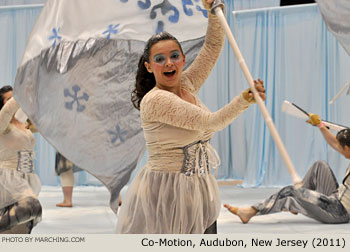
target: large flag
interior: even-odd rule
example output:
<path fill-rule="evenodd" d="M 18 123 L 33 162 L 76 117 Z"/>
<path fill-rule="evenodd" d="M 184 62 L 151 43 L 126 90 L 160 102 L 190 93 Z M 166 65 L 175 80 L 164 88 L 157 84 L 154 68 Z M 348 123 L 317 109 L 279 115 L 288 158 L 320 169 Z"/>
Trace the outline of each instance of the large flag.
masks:
<path fill-rule="evenodd" d="M 317 3 L 329 31 L 333 33 L 337 39 L 341 44 L 350 56 L 350 0 L 316 0 Z"/>
<path fill-rule="evenodd" d="M 34 123 L 42 135 L 61 153 L 70 160 L 99 179 L 111 192 L 110 207 L 117 212 L 117 201 L 120 191 L 127 183 L 133 170 L 144 153 L 145 144 L 138 110 L 134 109 L 130 100 L 139 58 L 143 51 L 145 43 L 150 36 L 161 31 L 168 31 L 179 39 L 186 54 L 187 63 L 191 63 L 203 43 L 207 25 L 207 13 L 200 0 L 129 0 L 48 0 L 45 5 L 30 35 L 24 55 L 18 68 L 14 86 L 14 96 L 24 111 Z"/>

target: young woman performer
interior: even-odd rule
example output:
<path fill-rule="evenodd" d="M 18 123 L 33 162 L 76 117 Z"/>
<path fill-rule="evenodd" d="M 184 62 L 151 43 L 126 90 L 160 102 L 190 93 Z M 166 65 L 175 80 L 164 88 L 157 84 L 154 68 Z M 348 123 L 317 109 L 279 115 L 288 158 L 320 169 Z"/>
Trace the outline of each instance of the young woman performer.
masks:
<path fill-rule="evenodd" d="M 60 177 L 61 185 L 63 194 L 63 198 L 64 197 L 62 202 L 56 204 L 57 207 L 72 207 L 73 205 L 72 201 L 74 184 L 74 172 L 84 171 L 79 167 L 77 166 L 69 160 L 64 157 L 61 153 L 57 152 L 56 151 L 55 173 L 56 175 Z M 119 200 L 119 207 L 122 203 L 122 200 L 120 195 Z"/>
<path fill-rule="evenodd" d="M 210 73 L 222 49 L 224 41 L 224 33 L 217 18 L 209 13 L 209 18 L 206 38 L 203 46 L 196 59 L 184 73 L 185 56 L 178 41 L 171 35 L 167 33 L 162 33 L 152 36 L 147 43 L 139 62 L 135 88 L 132 95 L 132 100 L 136 108 L 140 109 L 142 122 L 149 158 L 148 162 L 138 173 L 129 188 L 119 214 L 117 228 L 117 233 L 216 233 L 216 221 L 220 208 L 220 198 L 216 180 L 210 173 L 209 166 L 216 167 L 218 159 L 216 152 L 208 142 L 215 131 L 219 131 L 228 125 L 254 101 L 252 94 L 246 89 L 241 95 L 236 97 L 227 105 L 215 113 L 211 113 L 199 99 L 196 95 Z M 260 92 L 260 96 L 265 99 L 263 83 L 260 79 L 256 83 L 256 87 Z M 212 0 L 203 0 L 203 4 L 209 11 Z"/>
<path fill-rule="evenodd" d="M 32 228 L 41 220 L 41 215 L 42 211 L 40 203 L 37 198 L 41 188 L 40 180 L 34 172 L 33 164 L 35 140 L 33 133 L 28 128 L 28 124 L 17 121 L 14 115 L 20 107 L 12 97 L 12 86 L 5 86 L 0 89 L 0 184 L 0 233 L 30 233 Z"/>
<path fill-rule="evenodd" d="M 292 186 L 285 187 L 275 194 L 272 195 L 261 203 L 248 207 L 236 207 L 225 204 L 224 206 L 231 212 L 239 217 L 243 223 L 248 223 L 251 218 L 257 215 L 264 215 L 288 210 L 295 214 L 299 213 L 324 223 L 345 223 L 349 222 L 350 204 L 350 165 L 347 170 L 340 188 L 331 169 L 327 163 L 323 161 L 317 161 L 309 169 L 303 180 L 303 184 L 301 188 L 295 188 Z M 345 158 L 350 159 L 350 129 L 345 129 L 338 132 L 336 136 L 329 131 L 321 121 L 319 116 L 315 114 L 310 114 L 310 118 L 309 123 L 315 126 L 318 126 L 323 136 L 329 145 L 344 156 Z"/>
<path fill-rule="evenodd" d="M 57 207 L 72 207 L 72 201 L 74 182 L 74 173 L 73 175 L 74 164 L 63 156 L 63 155 L 58 152 L 56 152 L 55 173 L 58 176 L 60 176 L 61 185 L 63 194 L 64 197 L 62 202 L 56 204 Z"/>

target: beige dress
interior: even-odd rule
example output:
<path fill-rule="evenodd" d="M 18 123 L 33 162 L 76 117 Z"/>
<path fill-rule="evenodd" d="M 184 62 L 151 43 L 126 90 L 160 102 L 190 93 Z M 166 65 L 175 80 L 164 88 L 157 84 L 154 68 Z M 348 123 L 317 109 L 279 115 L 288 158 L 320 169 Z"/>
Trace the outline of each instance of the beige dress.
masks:
<path fill-rule="evenodd" d="M 217 219 L 220 208 L 220 197 L 216 180 L 210 172 L 209 167 L 215 168 L 219 164 L 219 159 L 209 140 L 215 131 L 219 131 L 228 125 L 237 116 L 249 106 L 241 97 L 236 97 L 225 107 L 214 113 L 210 112 L 197 96 L 197 92 L 210 73 L 221 51 L 224 39 L 224 34 L 216 17 L 210 14 L 206 40 L 194 63 L 182 74 L 182 88 L 194 95 L 196 105 L 187 102 L 170 92 L 154 88 L 143 97 L 141 104 L 141 118 L 149 158 L 146 164 L 138 173 L 128 189 L 127 193 L 118 216 L 117 233 L 197 233 L 201 234 Z"/>
<path fill-rule="evenodd" d="M 26 130 L 25 132 L 10 124 L 10 122 L 13 116 L 20 107 L 12 97 L 3 107 L 0 111 L 0 209 L 13 204 L 25 198 L 30 197 L 37 198 L 41 188 L 41 184 L 37 175 L 32 172 L 30 172 L 23 170 L 18 170 L 18 167 L 25 169 L 29 166 L 25 162 L 33 161 L 33 154 L 35 143 L 35 139 L 33 134 L 30 130 Z M 19 160 L 20 154 L 22 158 Z"/>

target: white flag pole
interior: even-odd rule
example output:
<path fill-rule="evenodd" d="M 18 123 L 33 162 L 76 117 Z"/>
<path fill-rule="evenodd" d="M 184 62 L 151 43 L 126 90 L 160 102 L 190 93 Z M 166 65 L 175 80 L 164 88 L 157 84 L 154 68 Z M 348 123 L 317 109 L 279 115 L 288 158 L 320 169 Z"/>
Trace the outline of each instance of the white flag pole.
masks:
<path fill-rule="evenodd" d="M 329 104 L 333 104 L 346 89 L 349 88 L 350 91 L 350 82 L 346 83 L 345 85 L 336 95 L 329 103 Z"/>
<path fill-rule="evenodd" d="M 291 160 L 280 137 L 269 114 L 263 101 L 259 95 L 256 89 L 254 84 L 254 80 L 248 68 L 242 55 L 224 15 L 220 4 L 216 3 L 221 1 L 214 1 L 212 9 L 216 15 L 219 19 L 223 29 L 225 30 L 226 35 L 233 50 L 240 66 L 242 70 L 256 101 L 262 113 L 266 123 L 277 146 L 279 150 L 291 176 L 294 184 L 301 184 L 301 179 L 296 172 Z"/>

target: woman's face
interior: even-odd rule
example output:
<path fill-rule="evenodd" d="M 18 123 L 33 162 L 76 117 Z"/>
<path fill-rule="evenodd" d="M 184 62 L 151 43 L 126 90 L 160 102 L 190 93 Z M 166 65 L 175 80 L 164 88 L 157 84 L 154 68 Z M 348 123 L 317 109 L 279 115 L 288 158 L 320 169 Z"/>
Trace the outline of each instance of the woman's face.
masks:
<path fill-rule="evenodd" d="M 3 104 L 6 104 L 7 100 L 8 101 L 11 97 L 12 99 L 13 93 L 12 91 L 9 91 L 3 94 L 4 99 L 3 97 Z"/>
<path fill-rule="evenodd" d="M 170 40 L 163 40 L 155 44 L 151 47 L 150 54 L 149 63 L 145 61 L 145 66 L 149 73 L 153 73 L 156 80 L 156 86 L 163 89 L 170 89 L 177 86 L 181 84 L 181 76 L 185 62 L 185 57 L 182 53 L 180 48 L 176 41 Z"/>

